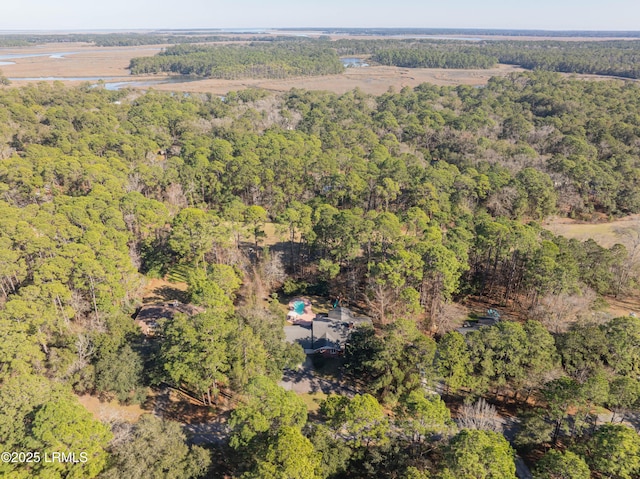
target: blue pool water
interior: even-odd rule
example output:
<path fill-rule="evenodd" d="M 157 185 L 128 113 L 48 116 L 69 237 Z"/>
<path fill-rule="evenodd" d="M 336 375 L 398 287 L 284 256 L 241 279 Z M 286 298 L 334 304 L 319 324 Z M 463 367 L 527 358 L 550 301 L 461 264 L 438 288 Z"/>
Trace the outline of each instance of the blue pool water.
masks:
<path fill-rule="evenodd" d="M 293 304 L 294 311 L 298 314 L 301 315 L 304 313 L 305 303 L 302 301 L 295 301 Z"/>

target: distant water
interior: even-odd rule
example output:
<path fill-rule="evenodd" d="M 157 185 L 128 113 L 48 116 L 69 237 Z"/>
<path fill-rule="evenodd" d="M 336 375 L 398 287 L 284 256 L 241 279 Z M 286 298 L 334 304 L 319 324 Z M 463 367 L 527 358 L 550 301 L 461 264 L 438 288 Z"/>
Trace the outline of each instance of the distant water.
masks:
<path fill-rule="evenodd" d="M 263 28 L 236 28 L 224 29 L 219 29 L 221 33 L 244 34 L 265 34 L 270 32 Z"/>
<path fill-rule="evenodd" d="M 468 41 L 478 42 L 483 40 L 482 38 L 474 37 L 452 36 L 428 35 L 390 35 L 389 38 L 402 39 L 422 39 L 445 40 Z"/>
<path fill-rule="evenodd" d="M 171 77 L 173 78 L 168 78 L 156 80 L 130 80 L 114 82 L 105 82 L 105 89 L 114 91 L 129 87 L 142 87 L 162 84 L 181 83 L 187 83 L 202 80 L 202 78 L 180 77 Z"/>
<path fill-rule="evenodd" d="M 141 87 L 172 83 L 183 83 L 201 80 L 196 78 L 182 77 L 177 77 L 154 80 L 136 80 L 129 77 L 101 77 L 97 76 L 91 77 L 57 77 L 49 76 L 47 77 L 10 77 L 9 80 L 14 81 L 70 81 L 103 82 L 105 89 L 114 91 L 129 87 Z M 96 88 L 100 83 L 93 83 Z"/>
<path fill-rule="evenodd" d="M 52 59 L 65 59 L 66 56 L 82 53 L 104 52 L 106 49 L 99 50 L 93 49 L 80 51 L 58 52 L 27 53 L 0 53 L 0 61 L 5 60 L 11 60 L 25 58 L 44 57 L 48 57 Z M 142 50 L 153 51 L 160 51 L 161 47 L 149 47 L 145 48 L 118 48 L 118 51 L 138 51 Z M 1 51 L 7 49 L 0 49 Z"/>
<path fill-rule="evenodd" d="M 370 65 L 366 63 L 360 58 L 350 57 L 346 57 L 340 59 L 344 67 L 366 67 Z"/>
<path fill-rule="evenodd" d="M 0 66 L 7 65 L 11 65 L 16 63 L 14 62 L 0 61 Z"/>
<path fill-rule="evenodd" d="M 127 77 L 56 77 L 51 76 L 47 77 L 17 77 L 9 78 L 9 80 L 16 81 L 92 81 L 109 80 L 113 80 Z"/>
<path fill-rule="evenodd" d="M 58 59 L 62 59 L 66 56 L 76 54 L 81 52 L 74 51 L 72 52 L 59 52 L 37 53 L 26 54 L 18 53 L 4 54 L 0 54 L 0 60 L 10 60 L 24 58 L 42 57 L 46 57 Z"/>

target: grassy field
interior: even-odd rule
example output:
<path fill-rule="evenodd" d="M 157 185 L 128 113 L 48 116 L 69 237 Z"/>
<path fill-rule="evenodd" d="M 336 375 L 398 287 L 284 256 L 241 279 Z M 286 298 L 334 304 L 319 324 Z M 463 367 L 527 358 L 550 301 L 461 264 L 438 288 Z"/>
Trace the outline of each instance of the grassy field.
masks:
<path fill-rule="evenodd" d="M 581 241 L 592 239 L 602 246 L 608 248 L 617 243 L 630 247 L 629 239 L 620 231 L 631 227 L 640 227 L 640 215 L 631 215 L 611 222 L 595 223 L 585 223 L 565 218 L 555 218 L 545 222 L 544 227 L 555 234 Z M 604 298 L 609 305 L 605 311 L 614 316 L 624 316 L 632 312 L 640 313 L 640 291 L 636 291 L 627 297 L 612 298 L 610 297 Z"/>
<path fill-rule="evenodd" d="M 307 407 L 308 412 L 312 413 L 316 412 L 319 408 L 320 403 L 328 397 L 328 395 L 322 392 L 317 392 L 313 393 L 306 393 L 298 394 L 299 396 L 304 402 Z"/>
<path fill-rule="evenodd" d="M 187 302 L 187 284 L 184 280 L 180 281 L 173 278 L 161 279 L 153 278 L 148 280 L 142 295 L 142 302 L 145 304 L 150 304 L 175 300 L 183 302 Z"/>
<path fill-rule="evenodd" d="M 154 89 L 160 90 L 194 92 L 209 92 L 222 95 L 228 92 L 253 87 L 262 88 L 273 91 L 287 91 L 293 88 L 324 90 L 341 93 L 357 88 L 367 93 L 382 94 L 392 87 L 398 90 L 405 86 L 413 87 L 425 82 L 441 85 L 483 85 L 493 76 L 502 76 L 521 69 L 512 66 L 500 65 L 493 69 L 481 70 L 425 69 L 411 69 L 379 66 L 375 67 L 347 69 L 344 74 L 276 80 L 245 79 L 231 80 L 206 79 L 192 82 L 154 85 Z M 163 46 L 159 45 L 132 47 L 96 47 L 92 45 L 79 43 L 51 44 L 34 47 L 11 48 L 1 49 L 0 53 L 35 54 L 50 53 L 54 56 L 44 56 L 12 59 L 16 64 L 2 66 L 2 70 L 5 76 L 12 78 L 71 77 L 114 77 L 118 81 L 141 81 L 166 77 L 166 75 L 154 76 L 130 76 L 128 69 L 131 58 L 143 56 L 152 56 L 159 52 Z M 75 52 L 60 58 L 55 56 L 55 53 Z M 27 81 L 14 80 L 14 85 L 28 84 Z M 82 81 L 72 81 L 64 83 L 75 84 L 82 83 Z"/>
<path fill-rule="evenodd" d="M 640 226 L 640 215 L 631 215 L 611 222 L 599 223 L 585 223 L 566 218 L 554 218 L 546 222 L 543 226 L 554 233 L 554 234 L 581 241 L 592 239 L 602 246 L 608 248 L 617 243 L 625 244 L 627 240 L 620 232 L 621 229 Z"/>
<path fill-rule="evenodd" d="M 343 74 L 286 79 L 282 80 L 252 79 L 222 80 L 218 79 L 205 79 L 180 83 L 154 84 L 152 88 L 160 91 L 207 92 L 219 95 L 248 88 L 261 88 L 276 92 L 288 91 L 292 88 L 332 91 L 339 94 L 358 88 L 368 94 L 381 94 L 392 88 L 399 90 L 404 87 L 414 87 L 422 83 L 451 86 L 464 85 L 478 86 L 486 84 L 490 78 L 525 70 L 511 65 L 499 65 L 494 68 L 482 70 L 440 69 L 415 69 L 381 66 L 362 68 L 347 68 Z M 48 44 L 30 47 L 0 49 L 0 54 L 48 54 L 43 56 L 11 59 L 14 63 L 2 66 L 3 75 L 15 79 L 13 85 L 21 85 L 31 83 L 16 78 L 77 77 L 108 77 L 114 79 L 109 81 L 146 81 L 167 78 L 167 75 L 147 76 L 131 76 L 128 68 L 131 58 L 154 55 L 168 45 L 149 45 L 134 47 L 99 47 L 84 43 Z M 606 78 L 595 75 L 571 75 L 581 78 L 595 79 Z M 83 83 L 83 80 L 64 82 L 71 85 Z M 132 88 L 146 89 L 150 86 L 131 85 Z M 61 57 L 54 54 L 74 52 Z"/>

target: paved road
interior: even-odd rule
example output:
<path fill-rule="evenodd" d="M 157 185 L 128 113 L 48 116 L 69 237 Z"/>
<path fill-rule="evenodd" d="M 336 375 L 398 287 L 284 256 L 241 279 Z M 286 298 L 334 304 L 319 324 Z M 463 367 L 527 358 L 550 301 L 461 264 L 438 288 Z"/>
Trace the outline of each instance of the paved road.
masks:
<path fill-rule="evenodd" d="M 351 397 L 357 393 L 356 389 L 347 384 L 345 384 L 333 379 L 318 376 L 315 372 L 310 358 L 308 356 L 304 363 L 298 369 L 285 371 L 283 378 L 279 383 L 284 389 L 293 391 L 300 394 L 309 393 L 322 392 L 326 394 L 339 394 Z"/>

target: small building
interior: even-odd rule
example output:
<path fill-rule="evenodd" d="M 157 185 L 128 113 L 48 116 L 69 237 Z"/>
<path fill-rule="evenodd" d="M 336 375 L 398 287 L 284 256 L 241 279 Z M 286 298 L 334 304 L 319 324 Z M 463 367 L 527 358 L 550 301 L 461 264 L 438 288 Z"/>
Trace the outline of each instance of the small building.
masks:
<path fill-rule="evenodd" d="M 500 316 L 496 311 L 494 315 L 492 312 L 496 310 L 494 310 L 489 310 L 489 315 L 480 317 L 473 321 L 465 321 L 462 328 L 457 328 L 456 331 L 462 334 L 466 334 L 473 331 L 477 331 L 480 327 L 485 326 L 490 327 L 496 325 L 500 320 Z"/>
<path fill-rule="evenodd" d="M 372 324 L 371 318 L 355 316 L 348 308 L 339 307 L 332 310 L 327 314 L 319 314 L 308 324 L 299 324 L 285 327 L 286 340 L 292 343 L 299 343 L 304 349 L 306 354 L 322 354 L 326 356 L 338 356 L 343 354 L 347 340 L 352 332 L 359 326 L 363 324 Z"/>
<path fill-rule="evenodd" d="M 142 306 L 135 316 L 134 321 L 141 329 L 143 333 L 148 336 L 153 336 L 158 326 L 158 321 L 162 319 L 172 319 L 178 313 L 182 313 L 191 316 L 204 311 L 203 309 L 194 305 L 182 303 L 178 301 L 150 304 Z"/>

